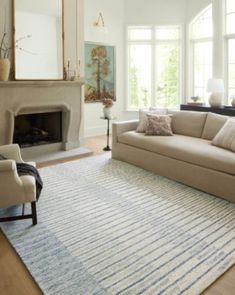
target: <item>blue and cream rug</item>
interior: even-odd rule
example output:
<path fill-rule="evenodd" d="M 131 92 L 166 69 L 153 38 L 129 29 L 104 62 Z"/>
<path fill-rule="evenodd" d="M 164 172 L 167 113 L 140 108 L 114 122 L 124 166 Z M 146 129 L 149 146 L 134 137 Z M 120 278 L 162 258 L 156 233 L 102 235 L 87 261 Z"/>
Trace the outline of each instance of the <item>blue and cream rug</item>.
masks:
<path fill-rule="evenodd" d="M 122 162 L 109 159 L 107 154 L 64 164 L 41 169 L 41 174 L 46 184 L 38 204 L 38 214 L 39 224 L 33 228 L 30 220 L 1 224 L 3 230 L 45 294 L 73 295 L 108 294 L 191 294 L 198 294 L 235 263 L 235 205 L 204 193 Z"/>

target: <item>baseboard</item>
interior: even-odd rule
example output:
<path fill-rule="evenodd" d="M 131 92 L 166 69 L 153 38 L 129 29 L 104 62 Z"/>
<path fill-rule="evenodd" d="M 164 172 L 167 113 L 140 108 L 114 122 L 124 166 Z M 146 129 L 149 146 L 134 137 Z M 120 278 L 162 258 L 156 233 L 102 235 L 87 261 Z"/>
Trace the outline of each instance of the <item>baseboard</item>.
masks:
<path fill-rule="evenodd" d="M 106 134 L 107 130 L 107 126 L 103 125 L 105 126 L 94 127 L 85 129 L 84 132 L 84 138 L 95 136 L 103 135 Z M 110 135 L 111 133 L 111 127 L 110 129 Z"/>

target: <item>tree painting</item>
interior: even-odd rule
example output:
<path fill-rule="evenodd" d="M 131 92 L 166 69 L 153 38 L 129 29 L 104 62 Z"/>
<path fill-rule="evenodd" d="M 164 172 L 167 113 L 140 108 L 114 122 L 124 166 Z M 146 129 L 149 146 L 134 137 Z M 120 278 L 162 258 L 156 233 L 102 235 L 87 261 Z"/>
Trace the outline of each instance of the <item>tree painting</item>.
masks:
<path fill-rule="evenodd" d="M 114 50 L 114 46 L 99 45 L 91 43 L 85 43 L 85 83 L 86 81 L 85 90 L 85 102 L 99 102 L 105 98 L 110 98 L 116 101 L 115 94 L 115 87 Z"/>

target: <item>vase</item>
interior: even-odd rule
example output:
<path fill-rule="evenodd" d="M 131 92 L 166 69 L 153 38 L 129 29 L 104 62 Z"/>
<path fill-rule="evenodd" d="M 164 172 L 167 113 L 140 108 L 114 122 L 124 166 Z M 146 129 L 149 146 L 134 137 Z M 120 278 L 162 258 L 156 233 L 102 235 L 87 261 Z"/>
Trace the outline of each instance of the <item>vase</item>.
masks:
<path fill-rule="evenodd" d="M 111 108 L 107 107 L 104 107 L 103 109 L 103 113 L 105 118 L 110 118 L 111 116 Z"/>
<path fill-rule="evenodd" d="M 213 107 L 218 108 L 222 106 L 223 96 L 223 94 L 221 93 L 212 93 L 210 97 L 209 98 L 209 103 L 211 107 Z"/>
<path fill-rule="evenodd" d="M 7 59 L 0 59 L 0 81 L 8 81 L 9 77 L 10 69 L 10 63 L 9 59 L 5 58 Z"/>

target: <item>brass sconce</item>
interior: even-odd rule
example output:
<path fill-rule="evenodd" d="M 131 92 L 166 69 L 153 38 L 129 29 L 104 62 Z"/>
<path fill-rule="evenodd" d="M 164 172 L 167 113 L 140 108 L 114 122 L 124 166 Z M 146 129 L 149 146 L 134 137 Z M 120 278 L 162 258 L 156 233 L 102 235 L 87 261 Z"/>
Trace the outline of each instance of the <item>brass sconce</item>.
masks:
<path fill-rule="evenodd" d="M 100 12 L 97 19 L 94 23 L 95 24 L 93 24 L 95 28 L 97 28 L 100 32 L 107 33 L 108 31 L 107 27 L 105 25 L 103 16 L 101 12 Z"/>

